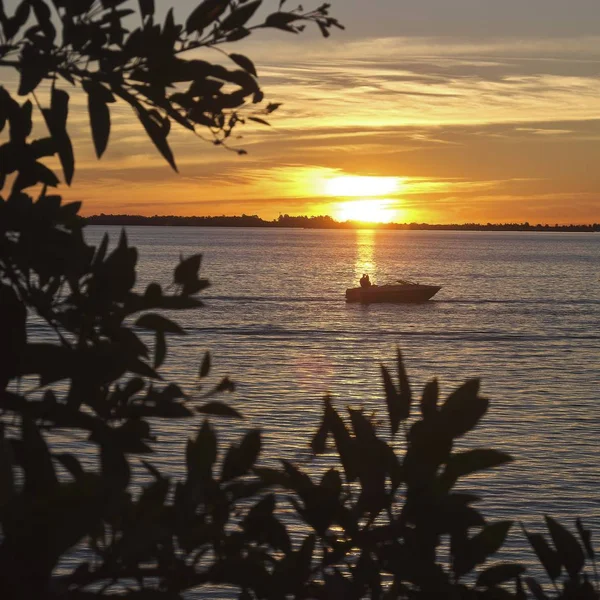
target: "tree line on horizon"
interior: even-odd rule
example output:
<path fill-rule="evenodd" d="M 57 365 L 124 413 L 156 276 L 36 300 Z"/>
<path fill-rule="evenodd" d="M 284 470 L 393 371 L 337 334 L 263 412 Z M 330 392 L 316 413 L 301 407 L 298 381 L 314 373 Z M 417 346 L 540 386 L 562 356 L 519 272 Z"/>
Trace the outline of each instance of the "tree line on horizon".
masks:
<path fill-rule="evenodd" d="M 350 229 L 363 228 L 391 230 L 455 230 L 478 231 L 556 231 L 579 232 L 600 232 L 600 223 L 586 224 L 539 224 L 533 225 L 528 222 L 518 223 L 490 223 L 434 224 L 413 222 L 409 223 L 373 223 L 357 221 L 340 222 L 328 215 L 310 216 L 300 216 L 280 215 L 277 219 L 265 220 L 257 215 L 219 216 L 191 216 L 157 215 L 151 216 L 120 214 L 102 214 L 85 217 L 85 222 L 89 225 L 122 226 L 134 226 L 138 225 L 161 226 L 226 227 L 259 227 L 264 228 L 273 227 L 319 229 Z"/>

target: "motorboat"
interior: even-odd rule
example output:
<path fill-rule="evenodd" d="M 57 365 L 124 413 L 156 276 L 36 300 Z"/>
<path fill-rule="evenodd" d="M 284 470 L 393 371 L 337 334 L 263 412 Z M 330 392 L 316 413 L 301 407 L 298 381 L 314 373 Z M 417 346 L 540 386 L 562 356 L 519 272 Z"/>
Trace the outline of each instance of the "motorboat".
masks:
<path fill-rule="evenodd" d="M 346 290 L 346 302 L 375 303 L 413 303 L 426 301 L 433 297 L 441 288 L 441 286 L 428 285 L 424 285 L 405 280 L 397 280 L 395 284 L 375 285 L 369 285 L 362 287 L 351 288 Z"/>

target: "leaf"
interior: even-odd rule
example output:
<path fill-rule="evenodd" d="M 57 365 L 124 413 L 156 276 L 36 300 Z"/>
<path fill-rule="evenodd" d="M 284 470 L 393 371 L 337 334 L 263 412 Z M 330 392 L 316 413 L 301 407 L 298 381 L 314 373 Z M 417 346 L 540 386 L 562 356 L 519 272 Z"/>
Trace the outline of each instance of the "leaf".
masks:
<path fill-rule="evenodd" d="M 176 284 L 185 286 L 196 281 L 200 267 L 202 258 L 202 254 L 197 254 L 184 259 L 182 258 L 179 264 L 174 271 L 174 283 Z"/>
<path fill-rule="evenodd" d="M 156 331 L 155 352 L 154 369 L 158 369 L 163 363 L 166 356 L 167 350 L 166 338 L 164 332 L 165 331 L 158 330 Z"/>
<path fill-rule="evenodd" d="M 169 122 L 167 118 L 163 118 L 157 110 L 149 111 L 139 102 L 135 96 L 125 90 L 122 86 L 117 85 L 113 87 L 114 93 L 121 97 L 133 107 L 140 122 L 156 147 L 175 172 L 178 172 L 174 157 L 167 140 L 169 129 Z"/>
<path fill-rule="evenodd" d="M 268 486 L 279 486 L 285 489 L 290 489 L 290 479 L 286 474 L 276 469 L 264 467 L 255 467 L 251 471 L 259 477 L 264 484 Z"/>
<path fill-rule="evenodd" d="M 591 531 L 584 528 L 584 527 L 580 518 L 576 518 L 576 525 L 578 532 L 586 550 L 588 557 L 593 561 L 595 557 L 593 547 L 591 543 Z"/>
<path fill-rule="evenodd" d="M 110 134 L 111 124 L 110 112 L 107 103 L 114 102 L 114 98 L 108 89 L 99 84 L 89 81 L 84 81 L 83 86 L 88 96 L 88 110 L 93 141 L 97 157 L 101 158 L 107 146 Z"/>
<path fill-rule="evenodd" d="M 37 160 L 28 170 L 21 170 L 18 175 L 14 183 L 13 188 L 14 191 L 19 191 L 25 188 L 41 183 L 47 186 L 54 187 L 58 185 L 59 181 L 55 174 L 47 166 Z"/>
<path fill-rule="evenodd" d="M 205 420 L 197 435 L 195 440 L 188 440 L 186 451 L 186 460 L 188 476 L 188 480 L 195 482 L 204 482 L 212 480 L 212 468 L 217 456 L 217 440 L 216 435 L 209 422 Z"/>
<path fill-rule="evenodd" d="M 52 42 L 56 36 L 56 30 L 51 21 L 51 13 L 49 8 L 45 2 L 41 1 L 32 2 L 32 7 L 37 20 L 45 36 Z"/>
<path fill-rule="evenodd" d="M 235 391 L 235 383 L 226 376 L 219 383 L 215 388 L 215 392 L 231 392 Z"/>
<path fill-rule="evenodd" d="M 382 363 L 381 370 L 383 380 L 387 406 L 392 436 L 396 434 L 403 417 L 406 413 L 402 404 L 402 400 L 400 395 L 398 392 L 386 367 Z"/>
<path fill-rule="evenodd" d="M 331 468 L 324 474 L 322 478 L 320 483 L 320 487 L 329 489 L 334 491 L 338 497 L 342 489 L 342 483 L 341 478 L 339 472 L 335 468 Z"/>
<path fill-rule="evenodd" d="M 23 0 L 19 5 L 13 17 L 6 20 L 2 23 L 5 37 L 9 40 L 15 36 L 28 19 L 30 14 L 30 4 L 27 0 Z"/>
<path fill-rule="evenodd" d="M 401 352 L 399 348 L 397 348 L 397 364 L 399 383 L 399 388 L 402 413 L 402 420 L 407 419 L 410 414 L 410 409 L 412 401 L 412 393 L 405 369 Z"/>
<path fill-rule="evenodd" d="M 327 38 L 331 35 L 325 24 L 321 21 L 317 21 L 317 24 L 323 36 L 323 37 Z"/>
<path fill-rule="evenodd" d="M 557 552 L 558 558 L 569 574 L 571 578 L 577 577 L 583 567 L 585 560 L 583 551 L 575 536 L 550 516 L 545 516 L 545 520 Z"/>
<path fill-rule="evenodd" d="M 101 264 L 104 260 L 108 248 L 109 238 L 108 234 L 105 233 L 99 246 L 95 251 L 93 262 L 93 266 L 96 267 Z"/>
<path fill-rule="evenodd" d="M 242 27 L 239 27 L 228 34 L 226 38 L 226 42 L 232 42 L 237 41 L 243 39 L 252 33 L 247 29 Z"/>
<path fill-rule="evenodd" d="M 54 139 L 51 137 L 45 137 L 47 138 L 38 139 L 31 142 L 30 147 L 32 153 L 36 159 L 38 158 L 51 156 L 56 153 L 57 149 Z"/>
<path fill-rule="evenodd" d="M 121 491 L 127 488 L 130 478 L 130 470 L 128 462 L 122 450 L 116 445 L 109 435 L 105 440 L 102 440 L 100 453 L 102 469 L 102 476 L 109 488 Z"/>
<path fill-rule="evenodd" d="M 72 351 L 64 346 L 60 346 L 48 343 L 29 343 L 26 347 L 24 355 L 20 365 L 20 375 L 35 374 L 39 374 L 40 380 L 40 385 L 46 385 L 65 378 L 71 375 L 73 370 L 74 355 Z"/>
<path fill-rule="evenodd" d="M 262 0 L 254 0 L 246 4 L 240 5 L 229 13 L 230 14 L 225 18 L 221 24 L 221 29 L 224 31 L 230 31 L 243 26 L 248 22 L 262 3 Z"/>
<path fill-rule="evenodd" d="M 209 375 L 211 364 L 210 353 L 206 352 L 205 354 L 199 370 L 199 377 L 200 379 L 204 378 Z"/>
<path fill-rule="evenodd" d="M 520 575 L 516 577 L 515 586 L 515 597 L 514 595 L 515 600 L 527 600 L 527 595 L 523 587 L 522 580 L 521 576 Z"/>
<path fill-rule="evenodd" d="M 321 454 L 325 453 L 326 449 L 326 443 L 329 432 L 329 428 L 326 420 L 325 415 L 317 431 L 313 437 L 310 444 L 312 450 L 315 455 Z"/>
<path fill-rule="evenodd" d="M 221 481 L 225 482 L 248 473 L 253 466 L 257 459 L 261 449 L 261 440 L 260 431 L 254 430 L 246 434 L 239 446 L 232 444 L 226 454 L 223 464 L 221 476 Z"/>
<path fill-rule="evenodd" d="M 11 142 L 25 143 L 25 138 L 31 134 L 33 124 L 32 119 L 32 111 L 33 107 L 32 102 L 28 100 L 20 106 L 8 96 L 10 108 L 9 109 L 12 114 L 9 115 L 10 128 L 9 135 Z"/>
<path fill-rule="evenodd" d="M 223 403 L 214 401 L 216 402 L 210 402 L 196 408 L 197 412 L 205 414 L 209 414 L 217 416 L 231 417 L 241 419 L 244 417 L 237 411 L 231 407 Z"/>
<path fill-rule="evenodd" d="M 440 477 L 440 480 L 446 489 L 450 489 L 459 478 L 469 474 L 495 467 L 513 461 L 512 457 L 505 453 L 496 450 L 488 449 L 475 449 L 467 451 L 451 454 L 444 471 Z"/>
<path fill-rule="evenodd" d="M 555 550 L 551 548 L 545 539 L 542 534 L 531 534 L 522 526 L 524 532 L 539 559 L 552 581 L 554 581 L 561 575 L 561 563 Z"/>
<path fill-rule="evenodd" d="M 155 120 L 151 118 L 149 112 L 140 104 L 136 109 L 137 114 L 140 121 L 154 144 L 159 151 L 175 172 L 179 172 L 175 162 L 173 154 L 167 141 L 167 134 L 163 125 L 169 121 L 164 119 L 160 125 Z"/>
<path fill-rule="evenodd" d="M 537 600 L 549 600 L 549 597 L 544 593 L 543 588 L 539 585 L 535 579 L 531 577 L 526 577 L 525 581 L 531 592 Z"/>
<path fill-rule="evenodd" d="M 350 435 L 342 419 L 332 406 L 330 398 L 326 396 L 325 403 L 326 419 L 330 429 L 333 434 L 337 450 L 340 457 L 347 481 L 351 484 L 357 477 L 357 464 L 354 441 Z"/>
<path fill-rule="evenodd" d="M 160 477 L 155 479 L 152 483 L 143 489 L 135 508 L 137 518 L 145 520 L 151 527 L 157 519 L 159 519 L 165 503 L 169 489 L 169 479 Z"/>
<path fill-rule="evenodd" d="M 421 413 L 424 420 L 434 416 L 437 411 L 437 406 L 439 394 L 439 387 L 437 379 L 434 379 L 427 383 L 423 391 L 421 402 Z"/>
<path fill-rule="evenodd" d="M 189 16 L 186 22 L 186 32 L 201 32 L 201 31 L 220 17 L 229 5 L 229 0 L 205 0 L 199 4 Z"/>
<path fill-rule="evenodd" d="M 281 106 L 282 106 L 282 103 L 269 103 L 266 108 L 265 111 L 266 109 L 267 114 L 269 114 L 275 111 Z"/>
<path fill-rule="evenodd" d="M 249 120 L 268 126 L 271 126 L 270 123 L 263 119 L 257 117 L 249 116 L 248 119 Z"/>
<path fill-rule="evenodd" d="M 14 487 L 13 462 L 14 462 L 12 448 L 4 436 L 4 429 L 0 425 L 0 511 L 13 497 L 15 492 Z"/>
<path fill-rule="evenodd" d="M 521 564 L 501 563 L 488 568 L 479 574 L 477 581 L 477 586 L 484 587 L 492 587 L 512 579 L 516 579 L 520 575 L 525 572 L 525 568 Z"/>
<path fill-rule="evenodd" d="M 249 510 L 248 514 L 241 524 L 245 535 L 260 543 L 267 542 L 272 548 L 283 551 L 286 554 L 290 553 L 291 547 L 289 536 L 286 529 L 278 519 L 273 514 L 275 507 L 275 498 L 273 494 L 269 494 Z"/>
<path fill-rule="evenodd" d="M 503 544 L 510 528 L 512 525 L 512 521 L 502 521 L 491 525 L 487 525 L 476 535 L 473 538 L 469 539 L 459 553 L 454 555 L 454 569 L 457 576 L 459 577 L 468 573 L 478 564 L 485 562 L 490 555 L 498 551 Z"/>
<path fill-rule="evenodd" d="M 147 17 L 153 17 L 155 10 L 155 5 L 154 0 L 139 0 L 140 11 L 143 19 Z"/>
<path fill-rule="evenodd" d="M 157 480 L 164 479 L 162 475 L 155 466 L 148 462 L 144 460 L 141 460 L 141 462 L 148 471 L 152 474 L 156 481 Z"/>
<path fill-rule="evenodd" d="M 271 27 L 290 32 L 297 33 L 296 29 L 289 24 L 302 18 L 297 14 L 290 12 L 279 11 L 279 12 L 272 13 L 266 18 L 265 25 L 267 27 Z"/>
<path fill-rule="evenodd" d="M 44 78 L 49 75 L 49 71 L 46 65 L 38 51 L 34 49 L 32 45 L 27 45 L 23 50 L 21 57 L 19 71 L 20 69 L 20 75 L 18 91 L 18 95 L 26 95 L 34 91 Z"/>
<path fill-rule="evenodd" d="M 231 53 L 228 57 L 243 69 L 256 77 L 257 73 L 255 66 L 251 59 L 243 55 L 235 53 Z"/>
<path fill-rule="evenodd" d="M 316 542 L 316 538 L 314 534 L 309 534 L 303 541 L 296 555 L 296 571 L 301 581 L 306 581 L 309 576 L 312 564 L 312 560 Z"/>
<path fill-rule="evenodd" d="M 63 169 L 66 183 L 70 186 L 74 172 L 74 158 L 72 145 L 66 129 L 67 118 L 68 114 L 69 95 L 65 91 L 54 88 L 52 88 L 51 103 L 50 109 L 41 109 L 48 128 L 48 129 L 56 143 L 60 161 Z"/>
<path fill-rule="evenodd" d="M 71 454 L 64 453 L 55 456 L 55 457 L 69 473 L 73 476 L 75 480 L 80 480 L 86 475 L 79 461 L 76 457 Z"/>
<path fill-rule="evenodd" d="M 453 439 L 462 436 L 473 428 L 487 411 L 489 401 L 478 396 L 479 386 L 479 379 L 474 379 L 468 381 L 452 393 L 439 411 L 439 421 L 444 429 Z"/>
<path fill-rule="evenodd" d="M 242 523 L 243 528 L 247 530 L 251 528 L 252 522 L 264 522 L 264 520 L 272 516 L 276 503 L 274 494 L 268 494 L 250 509 L 246 517 Z"/>

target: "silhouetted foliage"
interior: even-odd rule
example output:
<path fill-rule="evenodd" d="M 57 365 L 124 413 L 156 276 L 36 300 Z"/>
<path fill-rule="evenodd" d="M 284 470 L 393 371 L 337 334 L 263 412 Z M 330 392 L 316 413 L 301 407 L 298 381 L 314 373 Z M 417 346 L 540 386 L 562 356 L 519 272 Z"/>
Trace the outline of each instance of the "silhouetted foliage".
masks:
<path fill-rule="evenodd" d="M 68 185 L 75 175 L 75 157 L 67 131 L 69 95 L 57 85 L 61 79 L 86 91 L 95 148 L 100 157 L 110 140 L 110 104 L 118 97 L 130 104 L 158 150 L 175 169 L 175 161 L 167 142 L 171 120 L 191 129 L 202 127 L 221 145 L 242 119 L 241 108 L 261 102 L 254 64 L 246 56 L 227 55 L 239 69 L 181 57 L 187 51 L 241 39 L 260 26 L 298 33 L 306 22 L 316 24 L 325 36 L 338 21 L 328 16 L 328 4 L 309 12 L 283 10 L 284 2 L 259 25 L 249 25 L 262 0 L 204 0 L 180 26 L 170 10 L 163 25 L 155 24 L 154 0 L 140 0 L 137 11 L 125 0 L 23 0 L 9 17 L 0 0 L 0 66 L 14 66 L 20 74 L 18 95 L 32 95 L 44 80 L 50 83 L 50 105 L 43 108 L 34 95 L 49 136 L 28 142 L 33 126 L 33 102 L 18 103 L 7 89 L 0 87 L 0 132 L 8 125 L 8 141 L 0 147 L 0 180 L 11 192 L 0 200 L 0 380 L 0 597 L 5 598 L 85 598 L 116 594 L 131 598 L 181 598 L 183 593 L 210 584 L 237 586 L 241 598 L 524 598 L 523 565 L 486 563 L 504 543 L 512 522 L 489 523 L 473 505 L 479 498 L 458 489 L 462 477 L 511 462 L 510 455 L 489 449 L 455 450 L 455 442 L 476 426 L 489 408 L 476 380 L 469 381 L 440 402 L 437 381 L 428 383 L 418 404 L 399 354 L 396 378 L 382 365 L 388 422 L 383 428 L 359 408 L 340 414 L 329 397 L 324 400 L 322 421 L 310 444 L 316 456 L 327 452 L 333 466 L 319 479 L 284 459 L 278 468 L 260 467 L 261 433 L 253 429 L 225 449 L 208 418 L 186 444 L 185 477 L 176 480 L 142 460 L 152 483 L 139 485 L 131 457 L 153 453 L 152 419 L 183 419 L 199 413 L 221 418 L 241 418 L 237 411 L 216 398 L 235 387 L 228 377 L 206 386 L 212 368 L 209 354 L 197 366 L 201 397 L 194 400 L 175 382 L 168 382 L 161 373 L 170 337 L 186 333 L 172 318 L 173 311 L 199 308 L 208 281 L 200 277 L 201 256 L 182 257 L 168 290 L 155 283 L 136 288 L 137 250 L 129 245 L 125 232 L 110 253 L 107 235 L 96 248 L 84 242 L 78 203 L 62 205 L 60 196 L 47 194 L 59 179 L 41 159 L 57 155 Z M 597 598 L 584 568 L 594 557 L 589 532 L 577 521 L 581 542 L 550 517 L 546 518 L 553 547 L 540 534 L 525 533 L 552 581 L 565 583 L 556 598 Z M 56 434 L 69 434 L 98 448 L 94 467 L 53 443 Z M 293 536 L 281 508 L 291 504 L 303 532 Z M 64 577 L 54 574 L 60 561 L 78 551 L 79 561 Z M 41 320 L 53 334 L 42 341 L 31 334 L 31 325 Z M 524 581 L 537 599 L 549 597 L 533 578 Z M 40 189 L 36 202 L 24 191 L 36 185 Z M 128 30 L 136 13 L 143 25 Z"/>

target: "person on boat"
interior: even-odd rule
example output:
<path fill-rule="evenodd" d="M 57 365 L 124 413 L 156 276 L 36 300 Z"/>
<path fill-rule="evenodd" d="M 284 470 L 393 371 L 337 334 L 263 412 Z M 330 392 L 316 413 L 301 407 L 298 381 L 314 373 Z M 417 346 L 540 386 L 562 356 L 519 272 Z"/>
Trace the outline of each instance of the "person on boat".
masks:
<path fill-rule="evenodd" d="M 366 274 L 363 274 L 360 280 L 360 285 L 363 289 L 364 288 L 371 286 L 371 281 L 370 283 L 369 275 L 365 273 Z"/>

